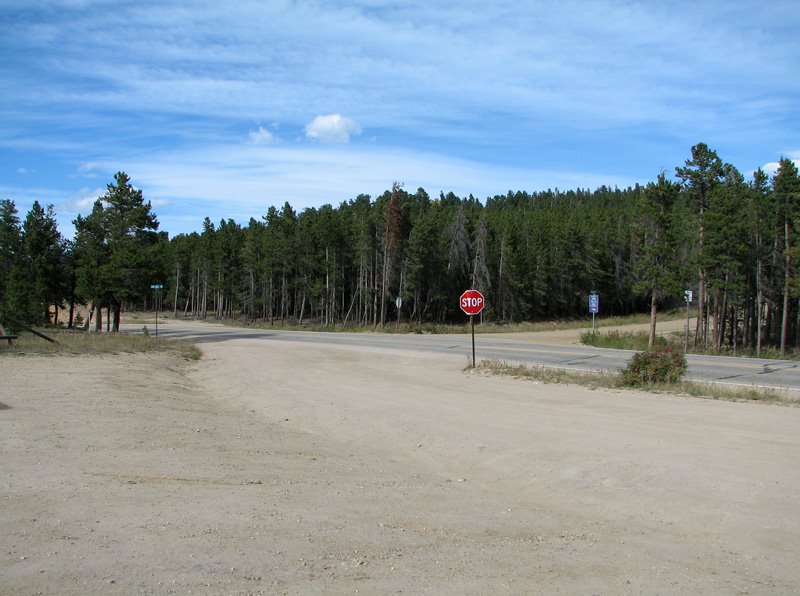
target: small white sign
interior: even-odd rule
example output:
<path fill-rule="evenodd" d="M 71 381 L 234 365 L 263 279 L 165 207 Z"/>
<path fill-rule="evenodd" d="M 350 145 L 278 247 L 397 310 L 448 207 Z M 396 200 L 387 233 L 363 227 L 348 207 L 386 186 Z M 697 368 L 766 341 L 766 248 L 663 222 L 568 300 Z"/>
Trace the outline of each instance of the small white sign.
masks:
<path fill-rule="evenodd" d="M 686 303 L 691 303 L 693 298 L 693 294 L 692 290 L 685 290 L 684 294 L 685 298 Z"/>

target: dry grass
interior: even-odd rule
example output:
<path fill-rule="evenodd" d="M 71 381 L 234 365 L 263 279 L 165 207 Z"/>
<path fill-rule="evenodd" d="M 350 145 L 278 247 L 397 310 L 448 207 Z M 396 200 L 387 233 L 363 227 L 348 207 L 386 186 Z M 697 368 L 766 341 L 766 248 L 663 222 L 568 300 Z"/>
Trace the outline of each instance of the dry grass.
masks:
<path fill-rule="evenodd" d="M 539 366 L 529 366 L 509 363 L 496 360 L 482 360 L 476 365 L 476 370 L 488 374 L 508 376 L 520 379 L 530 380 L 542 383 L 551 383 L 574 384 L 597 388 L 597 387 L 612 388 L 619 387 L 617 375 L 610 373 L 573 372 L 568 370 Z"/>
<path fill-rule="evenodd" d="M 657 384 L 645 387 L 638 387 L 633 390 L 655 393 L 665 393 L 728 401 L 747 401 L 796 406 L 800 405 L 800 398 L 792 393 L 767 388 L 749 387 L 734 387 L 725 385 L 687 381 L 682 381 L 672 384 Z M 538 366 L 517 365 L 495 360 L 482 360 L 474 370 L 486 374 L 509 376 L 519 379 L 529 380 L 541 383 L 551 383 L 574 384 L 594 388 L 609 388 L 625 390 L 631 389 L 622 385 L 619 373 L 602 373 L 574 372 Z"/>
<path fill-rule="evenodd" d="M 220 324 L 238 327 L 261 328 L 289 330 L 360 333 L 370 333 L 374 332 L 406 334 L 410 333 L 425 334 L 461 334 L 470 332 L 469 321 L 465 314 L 462 323 L 413 323 L 405 321 L 399 323 L 391 319 L 383 326 L 349 324 L 345 326 L 339 324 L 325 325 L 316 319 L 306 319 L 302 325 L 287 320 L 282 326 L 277 319 L 272 325 L 267 321 L 253 321 L 237 319 L 215 319 L 209 315 L 208 320 Z M 583 318 L 567 320 L 553 320 L 534 322 L 501 323 L 488 321 L 481 322 L 479 315 L 475 320 L 475 334 L 543 332 L 585 328 L 591 324 L 591 318 Z M 604 317 L 597 321 L 597 328 L 639 324 L 649 322 L 649 315 L 639 315 L 620 317 Z M 152 325 L 155 317 L 154 313 L 126 313 L 125 323 L 142 322 Z M 685 318 L 685 311 L 676 310 L 659 314 L 659 320 L 664 321 Z M 169 319 L 172 313 L 168 313 L 164 318 Z"/>
<path fill-rule="evenodd" d="M 176 354 L 188 360 L 198 360 L 201 356 L 200 350 L 195 346 L 187 342 L 157 338 L 142 334 L 116 333 L 94 333 L 60 330 L 44 330 L 43 333 L 59 343 L 51 343 L 30 333 L 23 333 L 9 346 L 6 341 L 0 342 L 0 357 L 21 356 L 30 354 L 45 355 L 85 355 L 154 352 L 166 352 Z"/>

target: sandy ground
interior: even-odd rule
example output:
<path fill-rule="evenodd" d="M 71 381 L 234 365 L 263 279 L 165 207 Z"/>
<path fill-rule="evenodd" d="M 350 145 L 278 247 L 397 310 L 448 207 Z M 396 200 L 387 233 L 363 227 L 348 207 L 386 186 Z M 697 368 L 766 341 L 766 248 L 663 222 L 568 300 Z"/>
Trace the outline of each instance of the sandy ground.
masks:
<path fill-rule="evenodd" d="M 465 372 L 466 357 L 436 357 L 255 340 L 203 344 L 205 358 L 196 364 L 154 354 L 85 358 L 1 357 L 0 371 L 0 592 L 4 594 L 173 593 L 318 594 L 343 593 L 520 594 L 790 594 L 800 592 L 800 408 L 599 390 L 490 377 Z"/>

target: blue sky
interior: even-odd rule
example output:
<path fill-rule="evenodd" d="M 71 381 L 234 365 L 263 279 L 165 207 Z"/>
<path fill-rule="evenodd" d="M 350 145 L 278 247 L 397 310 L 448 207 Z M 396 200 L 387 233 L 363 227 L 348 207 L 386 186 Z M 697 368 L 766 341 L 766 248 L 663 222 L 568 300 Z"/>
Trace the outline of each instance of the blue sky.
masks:
<path fill-rule="evenodd" d="M 152 204 L 163 229 L 173 235 L 200 229 L 203 217 L 233 219 L 242 224 L 288 201 L 298 210 L 346 201 L 362 193 L 377 196 L 398 180 L 411 192 L 422 186 L 434 197 L 441 191 L 483 198 L 513 190 L 573 189 L 645 183 L 683 164 L 695 143 L 704 142 L 748 176 L 758 167 L 772 168 L 781 156 L 800 159 L 800 16 L 796 1 L 711 2 L 429 1 L 217 1 L 0 0 L 0 198 L 14 200 L 22 218 L 35 200 L 54 205 L 62 232 L 71 237 L 76 214 L 86 214 L 118 170 L 124 170 Z"/>

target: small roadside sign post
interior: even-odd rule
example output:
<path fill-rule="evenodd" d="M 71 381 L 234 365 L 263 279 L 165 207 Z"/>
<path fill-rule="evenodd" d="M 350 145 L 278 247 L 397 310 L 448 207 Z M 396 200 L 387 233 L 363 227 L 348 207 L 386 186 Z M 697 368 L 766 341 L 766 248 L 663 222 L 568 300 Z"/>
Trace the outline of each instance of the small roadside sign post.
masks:
<path fill-rule="evenodd" d="M 688 343 L 690 320 L 690 305 L 693 298 L 693 294 L 692 290 L 684 290 L 684 296 L 687 306 L 687 315 L 685 333 L 685 339 L 684 352 L 688 352 Z"/>
<path fill-rule="evenodd" d="M 475 346 L 474 323 L 474 316 L 480 313 L 483 309 L 485 305 L 485 301 L 484 296 L 477 290 L 471 289 L 464 292 L 460 298 L 460 306 L 463 312 L 470 316 L 470 321 L 472 341 L 472 367 L 475 368 Z"/>
<path fill-rule="evenodd" d="M 589 311 L 592 315 L 592 331 L 595 332 L 595 317 L 597 313 L 599 313 L 600 298 L 596 291 L 592 290 L 589 296 Z"/>
<path fill-rule="evenodd" d="M 397 310 L 397 324 L 399 327 L 400 320 L 401 308 L 403 303 L 402 298 L 398 296 L 395 302 Z"/>
<path fill-rule="evenodd" d="M 158 318 L 160 302 L 161 294 L 161 290 L 163 290 L 163 285 L 159 284 L 150 285 L 151 289 L 155 290 L 156 296 L 155 304 L 156 306 L 155 331 L 155 337 L 158 337 Z"/>

